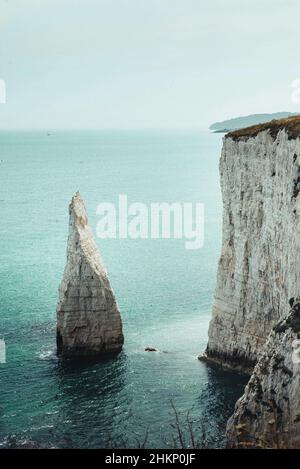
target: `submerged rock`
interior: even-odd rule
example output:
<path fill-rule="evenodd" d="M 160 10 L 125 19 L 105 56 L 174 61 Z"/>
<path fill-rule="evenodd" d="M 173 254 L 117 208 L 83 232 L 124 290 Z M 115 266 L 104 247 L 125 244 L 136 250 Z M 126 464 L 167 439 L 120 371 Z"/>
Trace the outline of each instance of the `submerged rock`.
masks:
<path fill-rule="evenodd" d="M 67 260 L 61 284 L 59 290 L 59 300 L 57 308 L 57 353 L 65 357 L 93 357 L 111 353 L 119 353 L 124 343 L 121 317 L 108 277 L 107 272 L 102 261 L 90 227 L 84 203 L 78 191 L 73 197 L 69 207 L 69 234 L 67 246 Z"/>

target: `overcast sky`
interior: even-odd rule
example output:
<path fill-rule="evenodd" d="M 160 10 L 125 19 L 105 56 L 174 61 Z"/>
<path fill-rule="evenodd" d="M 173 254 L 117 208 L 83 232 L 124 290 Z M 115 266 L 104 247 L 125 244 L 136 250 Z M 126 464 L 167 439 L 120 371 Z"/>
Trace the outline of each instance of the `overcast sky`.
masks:
<path fill-rule="evenodd" d="M 300 105 L 291 100 L 291 82 L 300 77 L 300 57 L 299 53 L 300 35 L 300 0 L 74 0 L 0 0 L 0 79 L 5 80 L 7 89 L 7 104 L 0 104 L 0 128 L 137 128 L 167 128 L 204 127 L 215 121 L 257 112 L 298 111 Z"/>

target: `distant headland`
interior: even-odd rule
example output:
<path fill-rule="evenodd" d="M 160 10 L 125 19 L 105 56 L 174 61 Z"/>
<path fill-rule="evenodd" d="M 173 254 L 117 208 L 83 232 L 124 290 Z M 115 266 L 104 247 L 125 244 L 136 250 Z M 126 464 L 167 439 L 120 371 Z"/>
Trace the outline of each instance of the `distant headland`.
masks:
<path fill-rule="evenodd" d="M 226 133 L 230 131 L 236 130 L 267 122 L 276 119 L 284 119 L 300 113 L 282 112 L 276 112 L 278 113 L 256 114 L 251 115 L 238 117 L 223 121 L 214 123 L 208 128 L 215 133 Z"/>

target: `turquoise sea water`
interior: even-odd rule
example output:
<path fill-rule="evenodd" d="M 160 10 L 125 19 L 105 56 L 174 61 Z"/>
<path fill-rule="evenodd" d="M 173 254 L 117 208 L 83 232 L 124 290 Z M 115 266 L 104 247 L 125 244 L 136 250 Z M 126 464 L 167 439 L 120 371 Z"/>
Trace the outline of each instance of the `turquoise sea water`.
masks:
<path fill-rule="evenodd" d="M 136 446 L 143 440 L 148 428 L 147 447 L 172 447 L 174 417 L 171 407 L 172 400 L 183 422 L 188 410 L 197 436 L 201 423 L 212 446 L 222 446 L 225 423 L 242 391 L 245 380 L 242 376 L 227 373 L 199 362 L 196 356 L 205 348 L 221 243 L 221 223 L 222 211 L 218 169 L 218 162 L 221 146 L 221 135 L 206 132 L 118 131 L 54 131 L 49 134 L 41 132 L 0 132 L 0 206 L 1 214 L 0 237 L 1 242 L 0 283 L 0 337 L 4 336 L 7 346 L 7 364 L 0 364 L 0 440 L 2 447 L 9 438 L 32 440 L 41 446 L 76 447 Z M 127 194 L 129 202 L 203 202 L 205 206 L 205 241 L 202 250 L 186 250 L 182 240 L 97 240 L 121 310 L 124 326 L 125 344 L 123 352 L 114 360 L 96 364 L 60 362 L 55 355 L 55 314 L 58 287 L 64 267 L 68 225 L 68 202 L 77 189 L 82 193 L 94 232 L 97 223 L 96 208 L 101 201 L 118 202 L 118 194 Z M 149 345 L 169 353 L 148 353 L 143 350 Z"/>

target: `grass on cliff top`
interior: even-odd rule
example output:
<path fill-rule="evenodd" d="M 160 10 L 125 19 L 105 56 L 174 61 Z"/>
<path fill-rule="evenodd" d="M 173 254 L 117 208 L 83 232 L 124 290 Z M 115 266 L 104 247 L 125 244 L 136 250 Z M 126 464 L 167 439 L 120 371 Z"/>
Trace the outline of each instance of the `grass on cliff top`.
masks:
<path fill-rule="evenodd" d="M 259 133 L 263 131 L 268 130 L 272 138 L 276 139 L 278 132 L 284 129 L 287 131 L 289 139 L 295 139 L 300 137 L 300 115 L 292 116 L 284 119 L 272 120 L 268 122 L 237 130 L 227 133 L 225 137 L 227 138 L 231 138 L 236 141 L 239 140 L 246 140 L 252 137 L 256 137 Z"/>

